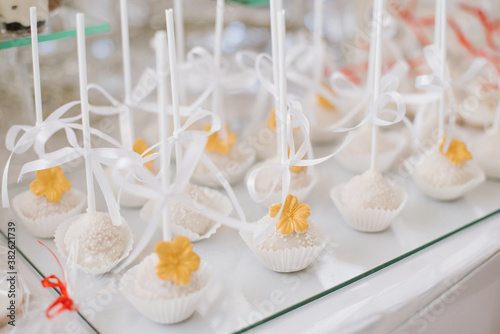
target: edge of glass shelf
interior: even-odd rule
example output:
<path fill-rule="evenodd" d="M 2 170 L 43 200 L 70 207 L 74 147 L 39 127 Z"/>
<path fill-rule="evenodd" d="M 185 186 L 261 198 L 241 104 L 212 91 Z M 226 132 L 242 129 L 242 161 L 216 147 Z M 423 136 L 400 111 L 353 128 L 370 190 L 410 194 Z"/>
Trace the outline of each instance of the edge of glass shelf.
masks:
<path fill-rule="evenodd" d="M 14 245 L 15 249 L 16 252 L 20 254 L 25 261 L 29 264 L 42 279 L 45 277 L 44 275 L 34 264 L 17 246 L 18 245 Z M 94 332 L 99 334 L 100 332 L 78 311 L 77 312 L 78 314 L 81 318 Z M 0 234 L 5 238 L 8 243 L 9 239 L 2 229 L 0 229 Z M 61 292 L 54 287 L 50 288 L 55 291 L 60 297 L 61 293 Z"/>
<path fill-rule="evenodd" d="M 468 228 L 500 213 L 500 208 L 478 219 L 455 230 L 414 249 L 395 258 L 344 282 L 306 299 L 298 303 L 280 311 L 251 325 L 248 326 L 238 331 L 234 332 L 234 334 L 244 333 L 288 313 L 341 289 L 365 278 L 396 263 L 417 253 L 443 240 Z"/>
<path fill-rule="evenodd" d="M 74 26 L 72 29 L 66 30 L 47 33 L 39 33 L 38 38 L 39 43 L 44 42 L 72 38 L 76 37 L 76 29 Z M 108 23 L 100 22 L 96 22 L 97 20 L 88 16 L 87 25 L 85 29 L 85 34 L 89 35 L 107 32 L 111 29 Z M 11 48 L 21 47 L 22 46 L 31 45 L 31 38 L 29 35 L 28 37 L 16 38 L 8 40 L 0 41 L 0 50 Z M 60 13 L 57 15 L 72 15 L 78 13 L 75 9 L 68 7 L 63 6 Z"/>
<path fill-rule="evenodd" d="M 269 4 L 269 0 L 228 0 L 231 2 L 246 6 L 253 7 L 267 5 Z"/>
<path fill-rule="evenodd" d="M 363 279 L 392 265 L 417 253 L 435 244 L 466 229 L 500 213 L 500 208 L 455 230 L 448 233 L 425 244 L 384 263 L 365 272 L 342 283 L 332 287 L 278 312 L 238 331 L 234 332 L 234 334 L 244 333 L 297 309 L 305 305 L 317 300 L 354 283 Z M 35 264 L 27 258 L 21 250 L 15 245 L 16 250 L 41 277 L 44 277 L 43 273 L 39 270 Z M 99 332 L 82 314 L 78 312 L 79 316 L 97 333 Z M 8 242 L 8 239 L 3 230 L 0 227 L 0 233 Z M 60 295 L 59 291 L 54 288 L 55 291 Z"/>

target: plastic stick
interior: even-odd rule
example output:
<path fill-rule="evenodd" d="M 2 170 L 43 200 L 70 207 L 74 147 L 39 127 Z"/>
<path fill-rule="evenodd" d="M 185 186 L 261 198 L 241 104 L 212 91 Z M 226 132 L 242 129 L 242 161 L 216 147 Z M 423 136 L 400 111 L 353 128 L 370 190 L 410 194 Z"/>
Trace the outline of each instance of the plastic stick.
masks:
<path fill-rule="evenodd" d="M 37 23 L 37 14 L 36 7 L 31 7 L 30 12 L 32 49 L 33 69 L 34 89 L 35 105 L 36 125 L 39 126 L 42 124 L 43 120 L 41 88 L 40 70 L 39 61 L 38 38 Z"/>
<path fill-rule="evenodd" d="M 167 85 L 167 72 L 166 66 L 167 62 L 166 47 L 166 31 L 158 31 L 155 35 L 156 64 L 158 79 L 158 84 L 157 88 L 158 92 L 158 118 L 160 138 L 161 143 L 160 147 L 161 177 L 162 187 L 165 189 L 169 188 L 170 180 L 169 170 L 170 166 L 170 157 L 168 154 L 168 125 L 169 119 L 167 114 L 168 104 L 166 95 Z M 169 227 L 169 214 L 168 209 L 169 205 L 167 204 L 164 208 L 162 214 L 162 236 L 164 241 L 169 241 L 171 237 Z"/>
<path fill-rule="evenodd" d="M 227 136 L 226 122 L 225 120 L 222 99 L 220 80 L 220 74 L 222 45 L 222 38 L 224 23 L 224 0 L 217 0 L 216 9 L 216 20 L 214 40 L 214 52 L 215 72 L 217 83 L 214 89 L 212 100 L 212 111 L 217 113 L 221 119 L 221 129 L 219 132 L 219 136 L 222 141 L 226 140 Z"/>
<path fill-rule="evenodd" d="M 123 66 L 124 90 L 124 101 L 127 102 L 131 98 L 132 88 L 131 70 L 130 49 L 128 18 L 128 9 L 127 0 L 120 0 L 121 33 Z M 132 119 L 131 109 L 125 108 L 119 115 L 121 143 L 127 149 L 133 150 L 134 131 Z"/>
<path fill-rule="evenodd" d="M 174 129 L 176 131 L 180 129 L 181 125 L 180 119 L 179 102 L 178 81 L 177 70 L 176 47 L 175 43 L 173 11 L 170 9 L 166 11 L 166 20 L 168 43 L 168 52 L 170 69 L 172 104 L 173 113 Z M 179 172 L 182 160 L 182 147 L 180 142 L 176 140 L 175 144 L 176 154 L 176 161 L 177 171 Z"/>
<path fill-rule="evenodd" d="M 174 0 L 175 29 L 175 33 L 177 54 L 177 58 L 178 62 L 183 63 L 185 62 L 185 52 L 184 21 L 182 0 Z M 184 82 L 180 77 L 178 82 L 179 100 L 182 105 L 183 104 L 187 103 L 186 98 L 187 100 L 186 93 Z"/>
<path fill-rule="evenodd" d="M 80 13 L 76 15 L 77 25 L 77 41 L 78 61 L 79 75 L 82 123 L 84 149 L 86 153 L 85 160 L 85 168 L 87 188 L 87 195 L 88 213 L 92 213 L 96 211 L 95 194 L 93 178 L 93 173 L 91 167 L 91 160 L 89 155 L 91 148 L 90 123 L 89 120 L 89 107 L 87 89 L 87 71 L 86 56 L 85 33 L 85 29 L 84 14 Z"/>
<path fill-rule="evenodd" d="M 323 0 L 315 0 L 314 5 L 314 43 L 316 52 L 318 53 L 314 70 L 314 81 L 316 86 L 315 89 L 317 89 L 320 87 L 323 75 L 324 61 L 323 38 Z"/>
<path fill-rule="evenodd" d="M 382 31 L 382 25 L 384 4 L 384 0 L 374 0 L 374 7 L 372 27 L 375 27 L 375 44 L 374 63 L 374 67 L 368 70 L 373 74 L 373 88 L 372 103 L 374 104 L 380 92 L 380 81 L 381 75 L 382 55 L 381 51 Z M 377 170 L 378 144 L 378 126 L 372 124 L 372 136 L 371 159 L 371 170 L 375 171 Z M 376 118 L 378 112 L 377 108 L 374 108 L 374 118 Z"/>

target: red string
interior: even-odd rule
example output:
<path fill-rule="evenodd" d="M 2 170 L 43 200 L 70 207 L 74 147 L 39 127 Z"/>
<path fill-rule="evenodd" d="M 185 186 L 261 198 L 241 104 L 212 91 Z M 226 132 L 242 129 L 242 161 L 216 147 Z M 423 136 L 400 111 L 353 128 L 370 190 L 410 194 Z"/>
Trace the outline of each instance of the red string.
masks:
<path fill-rule="evenodd" d="M 60 296 L 52 303 L 46 311 L 46 317 L 50 319 L 65 310 L 71 311 L 75 311 L 79 308 L 74 304 L 74 302 L 69 296 L 67 291 L 67 287 L 66 278 L 61 264 L 59 260 L 52 250 L 40 241 L 38 239 L 38 243 L 45 247 L 52 254 L 56 260 L 60 268 L 63 275 L 64 282 L 61 281 L 56 275 L 52 275 L 45 278 L 41 281 L 43 287 L 48 288 L 58 288 L 60 292 Z M 59 308 L 55 309 L 59 304 L 60 306 Z M 55 312 L 51 313 L 54 308 Z"/>

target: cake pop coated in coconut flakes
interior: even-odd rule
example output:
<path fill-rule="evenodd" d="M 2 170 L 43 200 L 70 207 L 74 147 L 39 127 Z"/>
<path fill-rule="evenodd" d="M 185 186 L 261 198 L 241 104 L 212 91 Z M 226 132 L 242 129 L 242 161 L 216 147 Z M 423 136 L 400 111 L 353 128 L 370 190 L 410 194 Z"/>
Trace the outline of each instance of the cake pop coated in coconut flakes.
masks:
<path fill-rule="evenodd" d="M 180 225 L 188 229 L 197 234 L 202 235 L 207 232 L 212 225 L 212 221 L 188 206 L 173 200 L 172 200 L 170 212 L 171 216 L 170 218 L 172 223 Z M 201 188 L 191 184 L 187 184 L 183 190 L 183 194 L 190 198 L 194 202 L 203 206 L 208 206 L 210 203 L 210 199 L 206 196 Z"/>
<path fill-rule="evenodd" d="M 421 164 L 417 166 L 416 173 L 430 185 L 435 187 L 456 186 L 464 184 L 474 178 L 475 174 L 473 168 L 466 162 L 473 159 L 464 142 L 452 138 L 447 153 L 443 152 L 444 145 L 446 138 L 445 136 L 438 150 L 432 150 L 430 154 L 424 158 Z"/>
<path fill-rule="evenodd" d="M 341 198 L 344 205 L 351 208 L 370 209 L 374 209 L 393 210 L 397 209 L 400 204 L 395 190 L 383 176 L 380 172 L 371 170 L 369 170 L 362 174 L 355 177 L 345 184 L 344 188 L 342 189 Z"/>
<path fill-rule="evenodd" d="M 26 204 L 19 210 L 28 218 L 35 219 L 38 217 L 46 217 L 64 213 L 69 211 L 76 207 L 82 201 L 81 196 L 74 192 L 70 191 L 63 193 L 60 200 L 56 202 L 50 202 L 43 196 L 37 196 L 28 191 L 21 194 L 19 200 Z"/>
<path fill-rule="evenodd" d="M 258 246 L 264 249 L 271 250 L 312 246 L 320 245 L 321 241 L 320 236 L 310 228 L 308 221 L 310 214 L 310 207 L 305 203 L 299 203 L 298 198 L 292 195 L 288 195 L 285 201 L 284 207 L 275 227 L 267 237 Z M 261 224 L 266 225 L 270 224 L 277 215 L 283 204 L 279 203 L 270 207 L 269 214 L 265 219 L 261 221 Z"/>
<path fill-rule="evenodd" d="M 87 268 L 102 267 L 112 263 L 122 257 L 128 245 L 128 240 L 124 229 L 113 225 L 109 214 L 100 212 L 95 212 L 82 215 L 70 225 L 64 237 L 64 245 L 68 254 L 72 244 L 78 243 L 78 259 L 77 261 L 79 265 Z"/>

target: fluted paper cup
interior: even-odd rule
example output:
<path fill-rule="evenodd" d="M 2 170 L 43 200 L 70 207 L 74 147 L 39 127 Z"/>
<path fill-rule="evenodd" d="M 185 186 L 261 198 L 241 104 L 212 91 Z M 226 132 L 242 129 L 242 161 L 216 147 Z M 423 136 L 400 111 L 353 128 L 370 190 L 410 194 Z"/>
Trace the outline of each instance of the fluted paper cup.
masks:
<path fill-rule="evenodd" d="M 69 211 L 63 213 L 42 217 L 36 217 L 35 219 L 28 217 L 23 214 L 22 206 L 23 206 L 22 198 L 26 191 L 14 197 L 12 203 L 12 208 L 20 220 L 33 235 L 39 238 L 54 238 L 55 233 L 58 226 L 68 219 L 81 213 L 86 203 L 86 197 L 81 191 L 74 189 L 69 190 L 74 192 L 78 199 L 77 205 Z"/>
<path fill-rule="evenodd" d="M 261 262 L 269 269 L 276 272 L 280 272 L 284 273 L 300 271 L 306 268 L 316 259 L 327 244 L 327 240 L 323 239 L 317 246 L 311 246 L 297 247 L 274 250 L 265 249 L 255 244 L 253 234 L 248 232 L 240 231 L 240 235 L 250 249 Z M 322 234 L 318 227 L 314 226 L 314 222 L 310 222 L 310 228 L 314 229 L 318 235 L 322 235 Z M 267 214 L 261 221 L 265 220 L 265 224 L 273 219 Z"/>
<path fill-rule="evenodd" d="M 389 227 L 391 223 L 403 209 L 407 202 L 408 196 L 405 190 L 401 187 L 397 185 L 394 185 L 396 194 L 401 204 L 394 210 L 351 208 L 346 206 L 341 199 L 342 190 L 345 185 L 344 183 L 333 188 L 330 193 L 330 196 L 346 222 L 353 228 L 359 231 L 366 232 L 379 232 L 383 231 Z"/>
<path fill-rule="evenodd" d="M 138 296 L 135 287 L 135 281 L 139 265 L 137 265 L 127 271 L 120 281 L 120 291 L 131 304 L 142 314 L 151 320 L 158 323 L 165 324 L 171 324 L 180 322 L 190 317 L 195 311 L 200 301 L 208 289 L 212 276 L 212 269 L 206 263 L 201 262 L 199 271 L 199 275 L 201 284 L 201 288 L 185 296 L 169 299 L 150 300 Z"/>
<path fill-rule="evenodd" d="M 415 182 L 422 191 L 428 196 L 434 199 L 442 201 L 450 201 L 455 200 L 465 195 L 469 191 L 476 187 L 485 181 L 485 174 L 477 164 L 473 161 L 466 161 L 470 164 L 474 176 L 467 182 L 463 184 L 454 186 L 450 186 L 438 187 L 428 184 L 418 173 L 413 173 L 412 176 Z"/>

